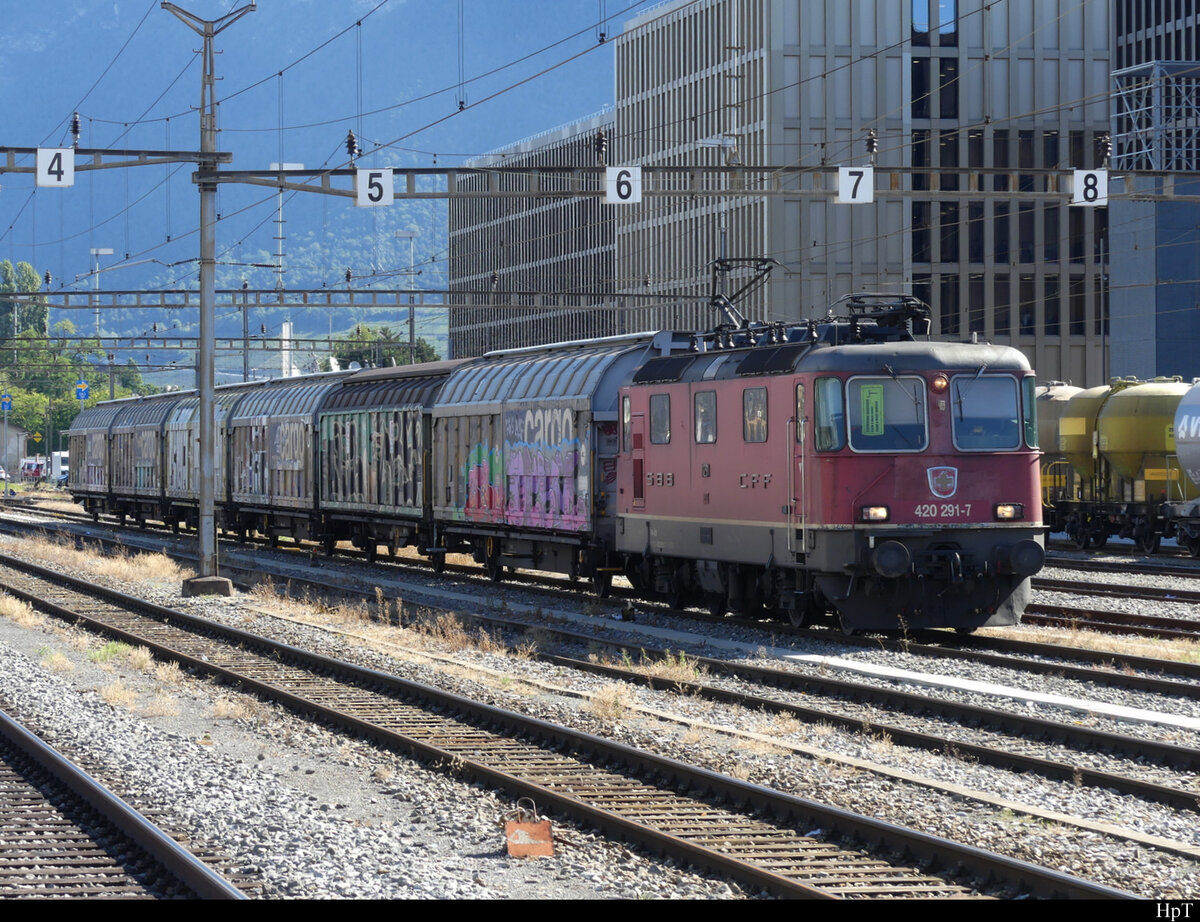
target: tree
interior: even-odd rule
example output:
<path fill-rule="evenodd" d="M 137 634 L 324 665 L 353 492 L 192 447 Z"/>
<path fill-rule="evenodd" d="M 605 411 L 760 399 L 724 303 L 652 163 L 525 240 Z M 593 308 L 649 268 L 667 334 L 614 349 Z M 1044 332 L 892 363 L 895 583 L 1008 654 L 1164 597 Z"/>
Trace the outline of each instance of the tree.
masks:
<path fill-rule="evenodd" d="M 360 323 L 346 336 L 335 342 L 332 353 L 342 369 L 348 368 L 351 362 L 358 362 L 361 367 L 378 367 L 409 364 L 409 347 L 407 335 L 397 333 L 387 326 L 373 329 L 369 325 Z M 420 364 L 439 360 L 440 356 L 432 345 L 422 338 L 417 338 L 414 345 L 415 363 Z M 326 359 L 322 364 L 322 370 L 330 371 L 330 363 Z"/>
<path fill-rule="evenodd" d="M 32 265 L 24 261 L 17 263 L 15 268 L 10 260 L 4 259 L 0 264 L 0 340 L 12 338 L 20 332 L 33 329 L 39 335 L 46 336 L 48 328 L 49 308 L 45 303 L 18 302 L 2 298 L 4 294 L 14 293 L 25 294 L 36 293 L 41 288 L 41 278 Z"/>

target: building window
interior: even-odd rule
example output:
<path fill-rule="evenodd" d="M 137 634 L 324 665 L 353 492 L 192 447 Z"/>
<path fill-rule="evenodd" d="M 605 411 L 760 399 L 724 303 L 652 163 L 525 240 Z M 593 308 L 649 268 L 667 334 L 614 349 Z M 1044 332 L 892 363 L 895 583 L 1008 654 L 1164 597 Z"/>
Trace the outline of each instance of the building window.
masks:
<path fill-rule="evenodd" d="M 970 274 L 968 284 L 968 296 L 967 315 L 969 332 L 980 333 L 985 332 L 986 305 L 984 279 L 983 274 Z"/>
<path fill-rule="evenodd" d="M 959 208 L 957 202 L 948 202 L 940 204 L 940 261 L 945 262 L 957 262 L 959 258 L 959 228 L 958 224 Z"/>
<path fill-rule="evenodd" d="M 1059 257 L 1059 241 L 1060 207 L 1054 203 L 1046 203 L 1044 215 L 1044 259 L 1049 262 L 1057 261 Z"/>
<path fill-rule="evenodd" d="M 1060 319 L 1060 285 L 1058 276 L 1047 276 L 1044 281 L 1044 327 L 1046 336 L 1061 336 Z"/>
<path fill-rule="evenodd" d="M 913 261 L 927 263 L 931 261 L 931 220 L 932 202 L 913 201 L 911 206 L 912 214 L 912 235 Z"/>
<path fill-rule="evenodd" d="M 912 0 L 911 6 L 912 20 L 912 29 L 911 40 L 913 45 L 928 46 L 930 42 L 930 0 Z"/>
<path fill-rule="evenodd" d="M 938 16 L 937 22 L 938 38 L 939 44 L 943 46 L 952 46 L 957 45 L 957 0 L 938 0 L 937 4 Z"/>
<path fill-rule="evenodd" d="M 1036 335 L 1036 303 L 1035 280 L 1033 275 L 1020 275 L 1019 280 L 1018 307 L 1020 322 L 1020 335 Z"/>
<path fill-rule="evenodd" d="M 928 169 L 931 163 L 930 142 L 930 131 L 923 129 L 919 129 L 912 132 L 913 145 L 912 150 L 912 165 L 916 170 Z M 929 175 L 925 173 L 915 173 L 912 178 L 913 189 L 921 191 L 928 190 L 930 186 Z"/>
<path fill-rule="evenodd" d="M 940 309 L 941 327 L 940 332 L 944 335 L 960 335 L 959 308 L 958 275 L 942 275 L 940 286 Z"/>
<path fill-rule="evenodd" d="M 916 119 L 929 119 L 931 115 L 931 100 L 930 59 L 926 57 L 913 58 L 911 63 L 912 81 L 912 117 Z"/>
<path fill-rule="evenodd" d="M 939 59 L 939 107 L 940 117 L 946 119 L 957 119 L 959 115 L 959 74 L 958 59 L 951 57 L 944 57 Z"/>
<path fill-rule="evenodd" d="M 959 136 L 957 130 L 939 132 L 939 162 L 941 169 L 939 179 L 940 189 L 954 191 L 959 190 L 959 178 L 957 172 L 959 168 Z"/>
<path fill-rule="evenodd" d="M 993 167 L 999 171 L 1010 168 L 1009 145 L 1009 130 L 996 130 L 993 135 Z M 1009 177 L 1005 175 L 994 175 L 994 191 L 1007 191 L 1009 187 Z"/>
<path fill-rule="evenodd" d="M 1084 277 L 1070 279 L 1070 325 L 1069 329 L 1072 336 L 1084 336 L 1086 332 L 1086 283 Z"/>
<path fill-rule="evenodd" d="M 994 296 L 993 321 L 994 335 L 1008 336 L 1011 330 L 1010 319 L 1010 282 L 1007 274 L 994 278 Z"/>
<path fill-rule="evenodd" d="M 1002 264 L 1008 264 L 1011 256 L 1010 245 L 1010 205 L 1006 202 L 996 202 L 995 207 L 994 230 L 994 262 Z"/>
<path fill-rule="evenodd" d="M 984 260 L 984 202 L 969 202 L 968 207 L 968 261 L 981 264 Z"/>
<path fill-rule="evenodd" d="M 1019 202 L 1018 207 L 1018 235 L 1019 251 L 1018 262 L 1033 263 L 1035 258 L 1035 204 L 1031 202 Z"/>

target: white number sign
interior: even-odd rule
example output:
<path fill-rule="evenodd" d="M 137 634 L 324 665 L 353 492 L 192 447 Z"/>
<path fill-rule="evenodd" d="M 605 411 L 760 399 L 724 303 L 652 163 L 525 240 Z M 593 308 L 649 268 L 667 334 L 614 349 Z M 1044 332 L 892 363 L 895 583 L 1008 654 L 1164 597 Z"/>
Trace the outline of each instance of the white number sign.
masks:
<path fill-rule="evenodd" d="M 633 204 L 642 202 L 642 174 L 641 167 L 635 166 L 626 167 L 607 167 L 606 172 L 606 202 L 610 204 Z"/>
<path fill-rule="evenodd" d="M 392 169 L 357 169 L 356 174 L 356 206 L 361 207 L 378 207 L 392 205 L 394 198 L 394 175 Z"/>
<path fill-rule="evenodd" d="M 874 186 L 873 167 L 840 167 L 838 173 L 838 193 L 834 202 L 844 204 L 864 204 L 873 202 Z"/>
<path fill-rule="evenodd" d="M 1073 190 L 1072 205 L 1089 206 L 1106 206 L 1108 194 L 1108 170 L 1100 169 L 1096 170 L 1073 170 Z"/>
<path fill-rule="evenodd" d="M 57 149 L 46 149 L 38 148 L 36 154 L 36 187 L 68 187 L 74 185 L 74 162 L 75 152 L 73 148 Z"/>

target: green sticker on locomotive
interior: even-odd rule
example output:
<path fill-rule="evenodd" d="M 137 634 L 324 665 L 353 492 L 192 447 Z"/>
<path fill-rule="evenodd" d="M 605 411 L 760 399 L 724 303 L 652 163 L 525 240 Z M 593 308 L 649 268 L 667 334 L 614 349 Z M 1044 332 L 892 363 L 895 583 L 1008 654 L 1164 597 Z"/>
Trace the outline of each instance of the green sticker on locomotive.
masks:
<path fill-rule="evenodd" d="M 884 384 L 862 384 L 861 389 L 861 431 L 864 436 L 882 436 L 884 432 Z"/>

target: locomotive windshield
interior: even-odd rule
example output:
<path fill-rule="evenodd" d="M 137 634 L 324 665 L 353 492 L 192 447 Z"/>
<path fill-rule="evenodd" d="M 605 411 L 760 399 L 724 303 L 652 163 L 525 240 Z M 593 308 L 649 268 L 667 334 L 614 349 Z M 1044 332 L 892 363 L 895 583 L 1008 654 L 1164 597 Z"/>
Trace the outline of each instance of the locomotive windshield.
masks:
<path fill-rule="evenodd" d="M 849 421 L 849 439 L 851 448 L 857 451 L 915 452 L 924 450 L 928 443 L 925 382 L 920 376 L 890 377 L 856 377 L 847 382 L 847 410 Z"/>
<path fill-rule="evenodd" d="M 1014 378 L 1007 376 L 958 375 L 953 378 L 951 384 L 951 409 L 955 447 L 965 451 L 985 451 L 1021 448 L 1022 418 L 1017 383 Z"/>

